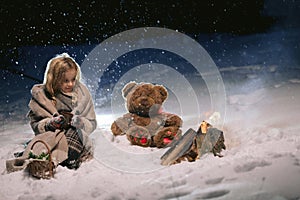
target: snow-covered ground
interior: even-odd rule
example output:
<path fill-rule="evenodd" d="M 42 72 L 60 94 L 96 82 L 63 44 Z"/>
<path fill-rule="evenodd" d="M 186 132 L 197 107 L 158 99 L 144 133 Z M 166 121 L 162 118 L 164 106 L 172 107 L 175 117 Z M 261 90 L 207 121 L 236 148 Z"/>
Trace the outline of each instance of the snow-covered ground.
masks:
<path fill-rule="evenodd" d="M 0 127 L 0 158 L 1 162 L 0 169 L 0 199 L 16 199 L 20 200 L 31 199 L 62 199 L 67 200 L 86 199 L 248 199 L 300 199 L 300 126 L 299 122 L 300 114 L 300 79 L 296 78 L 297 70 L 285 74 L 277 71 L 276 67 L 271 66 L 267 69 L 269 76 L 256 71 L 258 66 L 244 67 L 228 67 L 221 70 L 224 81 L 227 96 L 226 101 L 226 114 L 223 128 L 227 149 L 223 153 L 224 157 L 219 158 L 209 154 L 203 156 L 195 162 L 186 162 L 166 167 L 160 165 L 160 157 L 167 149 L 143 148 L 129 145 L 124 135 L 111 140 L 110 125 L 115 118 L 104 109 L 98 111 L 98 127 L 92 136 L 95 142 L 95 159 L 83 164 L 77 171 L 69 170 L 60 166 L 56 169 L 55 178 L 48 180 L 38 180 L 29 176 L 23 171 L 7 174 L 5 170 L 5 160 L 13 158 L 13 153 L 23 149 L 22 143 L 34 136 L 27 120 L 15 118 L 9 123 L 3 123 Z M 26 114 L 28 99 L 21 99 L 6 107 L 22 114 Z M 193 122 L 200 117 L 193 113 L 184 120 L 183 131 L 199 126 Z M 6 117 L 4 107 L 1 111 L 1 116 Z M 172 97 L 166 101 L 172 102 Z"/>

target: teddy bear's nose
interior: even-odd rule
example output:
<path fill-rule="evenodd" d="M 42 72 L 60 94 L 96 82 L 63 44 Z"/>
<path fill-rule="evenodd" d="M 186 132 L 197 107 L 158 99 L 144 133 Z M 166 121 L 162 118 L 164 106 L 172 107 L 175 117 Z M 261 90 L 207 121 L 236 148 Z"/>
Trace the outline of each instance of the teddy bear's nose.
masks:
<path fill-rule="evenodd" d="M 142 99 L 140 103 L 142 104 L 140 105 L 147 106 L 149 104 L 149 100 L 148 102 L 147 99 Z"/>

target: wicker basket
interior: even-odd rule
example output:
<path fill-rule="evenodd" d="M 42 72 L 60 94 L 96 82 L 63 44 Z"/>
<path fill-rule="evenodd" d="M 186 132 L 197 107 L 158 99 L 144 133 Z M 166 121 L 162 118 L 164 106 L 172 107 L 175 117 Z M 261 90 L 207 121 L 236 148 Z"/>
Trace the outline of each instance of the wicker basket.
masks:
<path fill-rule="evenodd" d="M 49 160 L 33 159 L 29 159 L 29 162 L 27 166 L 30 175 L 31 175 L 37 178 L 49 179 L 53 177 L 54 177 L 54 164 L 52 161 L 51 152 L 48 146 L 45 142 L 41 140 L 38 140 L 34 142 L 31 148 L 31 150 L 33 149 L 34 145 L 38 143 L 39 142 L 43 143 L 46 147 L 49 155 Z"/>

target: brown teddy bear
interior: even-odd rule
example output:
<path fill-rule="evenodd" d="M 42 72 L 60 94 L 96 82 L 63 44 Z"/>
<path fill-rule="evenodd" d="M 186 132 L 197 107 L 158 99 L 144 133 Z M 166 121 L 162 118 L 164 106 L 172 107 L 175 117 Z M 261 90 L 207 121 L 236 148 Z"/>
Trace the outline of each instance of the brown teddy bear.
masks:
<path fill-rule="evenodd" d="M 149 83 L 142 83 L 130 82 L 125 85 L 122 91 L 122 95 L 126 102 L 126 107 L 129 112 L 120 117 L 113 122 L 111 126 L 111 130 L 114 136 L 122 135 L 126 135 L 128 140 L 134 145 L 138 145 L 144 147 L 156 147 L 161 148 L 167 146 L 176 137 L 181 137 L 181 132 L 182 120 L 179 116 L 170 113 L 162 112 L 162 105 L 169 95 L 166 88 L 161 85 L 156 85 Z"/>

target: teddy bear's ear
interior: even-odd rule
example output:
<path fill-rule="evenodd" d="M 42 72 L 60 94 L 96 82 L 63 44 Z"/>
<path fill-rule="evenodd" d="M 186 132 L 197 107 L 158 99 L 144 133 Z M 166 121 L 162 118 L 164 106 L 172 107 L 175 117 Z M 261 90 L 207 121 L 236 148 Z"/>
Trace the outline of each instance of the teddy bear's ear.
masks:
<path fill-rule="evenodd" d="M 168 94 L 167 90 L 164 86 L 160 85 L 155 85 L 154 88 L 155 90 L 159 91 L 160 94 L 162 98 L 162 102 L 163 101 L 167 98 Z"/>
<path fill-rule="evenodd" d="M 123 87 L 122 94 L 122 95 L 125 99 L 129 93 L 133 88 L 133 87 L 137 85 L 138 84 L 134 81 L 132 81 L 128 83 Z"/>

